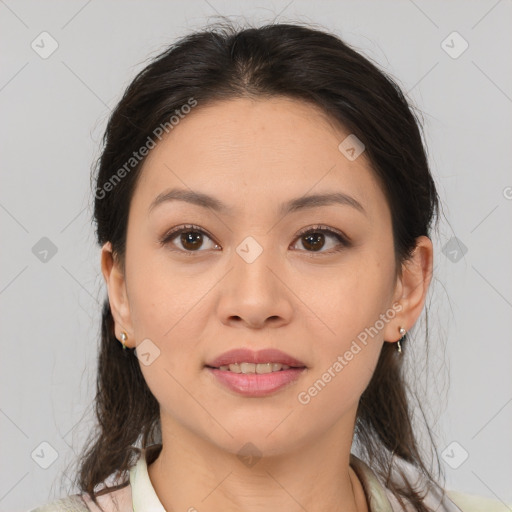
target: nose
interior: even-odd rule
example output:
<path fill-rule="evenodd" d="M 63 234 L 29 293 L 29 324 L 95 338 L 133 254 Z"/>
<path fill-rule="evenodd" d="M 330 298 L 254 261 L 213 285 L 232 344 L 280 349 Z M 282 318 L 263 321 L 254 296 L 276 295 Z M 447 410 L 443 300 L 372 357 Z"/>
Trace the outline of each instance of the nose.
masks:
<path fill-rule="evenodd" d="M 221 298 L 219 304 L 219 314 L 224 323 L 233 325 L 237 324 L 254 329 L 259 329 L 272 326 L 276 327 L 284 325 L 290 321 L 293 313 L 292 294 L 286 284 L 286 272 L 275 251 L 263 248 L 255 258 L 247 256 L 241 249 L 245 248 L 242 243 L 239 252 L 234 253 L 231 262 L 231 270 L 225 278 L 221 287 Z"/>

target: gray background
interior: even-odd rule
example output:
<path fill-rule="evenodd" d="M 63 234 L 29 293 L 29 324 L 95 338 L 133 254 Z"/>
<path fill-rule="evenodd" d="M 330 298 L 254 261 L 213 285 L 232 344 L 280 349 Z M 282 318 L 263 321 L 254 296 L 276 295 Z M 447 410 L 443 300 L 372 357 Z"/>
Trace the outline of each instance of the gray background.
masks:
<path fill-rule="evenodd" d="M 60 495 L 59 478 L 80 447 L 90 425 L 90 403 L 94 395 L 96 347 L 99 329 L 99 304 L 105 292 L 91 222 L 89 182 L 90 165 L 99 154 L 100 140 L 109 112 L 145 60 L 178 37 L 200 27 L 219 14 L 257 22 L 310 21 L 338 34 L 392 74 L 423 113 L 429 157 L 447 217 L 435 238 L 435 279 L 430 293 L 433 364 L 429 374 L 415 373 L 427 385 L 434 415 L 439 418 L 437 440 L 447 478 L 447 487 L 512 502 L 512 345 L 511 212 L 512 208 L 511 141 L 512 76 L 509 56 L 511 47 L 511 0 L 432 2 L 408 1 L 348 2 L 264 1 L 239 3 L 218 0 L 177 2 L 49 1 L 45 2 L 0 0 L 1 67 L 0 92 L 2 155 L 0 205 L 2 237 L 0 289 L 1 316 L 0 507 L 2 511 L 22 511 Z M 45 30 L 58 42 L 58 49 L 44 60 L 30 45 Z M 58 251 L 41 260 L 46 236 Z M 464 40 L 449 35 L 456 30 L 470 46 L 461 55 Z M 420 339 L 417 358 L 421 364 Z"/>

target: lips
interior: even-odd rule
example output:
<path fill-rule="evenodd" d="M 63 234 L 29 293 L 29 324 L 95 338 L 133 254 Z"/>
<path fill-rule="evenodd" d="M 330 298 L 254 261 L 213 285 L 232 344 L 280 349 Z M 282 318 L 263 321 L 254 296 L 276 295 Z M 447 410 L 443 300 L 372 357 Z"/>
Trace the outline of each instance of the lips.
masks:
<path fill-rule="evenodd" d="M 277 349 L 266 349 L 258 351 L 243 348 L 241 349 L 234 349 L 220 355 L 211 361 L 207 362 L 205 366 L 212 368 L 219 368 L 222 366 L 239 363 L 278 363 L 296 368 L 305 368 L 306 366 L 303 362 Z"/>

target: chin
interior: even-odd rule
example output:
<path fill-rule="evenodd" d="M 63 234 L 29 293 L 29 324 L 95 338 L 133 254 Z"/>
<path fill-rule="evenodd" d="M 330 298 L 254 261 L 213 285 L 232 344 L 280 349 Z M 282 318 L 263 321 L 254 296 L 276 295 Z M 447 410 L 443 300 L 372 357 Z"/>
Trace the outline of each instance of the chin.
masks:
<path fill-rule="evenodd" d="M 257 425 L 254 420 L 247 424 L 238 423 L 231 429 L 228 423 L 224 426 L 233 437 L 226 435 L 222 439 L 214 439 L 210 438 L 210 442 L 214 444 L 219 448 L 240 458 L 251 457 L 259 458 L 264 457 L 277 457 L 292 452 L 300 447 L 302 443 L 297 431 L 291 423 L 289 428 L 285 428 L 281 425 L 277 427 L 282 420 L 282 416 L 278 421 L 272 422 L 273 426 L 270 428 L 263 428 Z"/>

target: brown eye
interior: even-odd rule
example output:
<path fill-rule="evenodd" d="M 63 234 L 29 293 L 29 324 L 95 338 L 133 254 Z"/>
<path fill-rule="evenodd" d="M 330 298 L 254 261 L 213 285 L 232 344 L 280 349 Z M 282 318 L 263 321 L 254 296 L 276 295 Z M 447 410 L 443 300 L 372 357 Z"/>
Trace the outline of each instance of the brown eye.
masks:
<path fill-rule="evenodd" d="M 208 249 L 221 249 L 204 230 L 194 225 L 187 225 L 175 228 L 166 234 L 160 241 L 160 245 L 170 245 L 175 247 L 170 249 L 189 255 L 202 252 Z M 327 254 L 340 251 L 350 246 L 351 244 L 348 238 L 335 230 L 322 226 L 309 228 L 300 233 L 297 240 L 301 241 L 303 247 L 306 252 L 314 253 Z M 329 240 L 334 240 L 333 244 L 325 250 L 322 249 L 329 245 Z M 204 247 L 207 241 L 211 243 L 210 247 Z"/>
<path fill-rule="evenodd" d="M 188 231 L 180 233 L 180 241 L 184 247 L 188 250 L 196 250 L 201 247 L 202 243 L 203 243 L 202 238 L 203 235 L 198 232 Z"/>
<path fill-rule="evenodd" d="M 325 234 L 318 232 L 308 234 L 302 237 L 303 241 L 303 245 L 309 250 L 317 251 L 321 249 L 325 243 Z"/>
<path fill-rule="evenodd" d="M 350 246 L 348 239 L 339 233 L 331 229 L 319 226 L 315 228 L 310 228 L 299 234 L 299 238 L 301 241 L 303 246 L 307 252 L 318 252 L 325 253 L 336 252 Z M 335 249 L 322 251 L 326 244 L 326 239 L 334 239 L 337 243 L 334 244 Z"/>
<path fill-rule="evenodd" d="M 206 232 L 197 226 L 187 225 L 172 230 L 163 237 L 160 241 L 160 245 L 177 245 L 179 251 L 186 253 L 202 252 L 205 250 L 203 247 L 205 243 L 205 239 L 209 240 L 212 244 L 211 248 L 219 247 L 217 246 Z"/>

